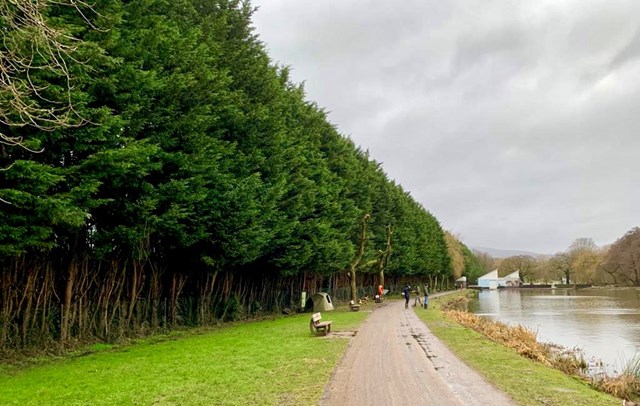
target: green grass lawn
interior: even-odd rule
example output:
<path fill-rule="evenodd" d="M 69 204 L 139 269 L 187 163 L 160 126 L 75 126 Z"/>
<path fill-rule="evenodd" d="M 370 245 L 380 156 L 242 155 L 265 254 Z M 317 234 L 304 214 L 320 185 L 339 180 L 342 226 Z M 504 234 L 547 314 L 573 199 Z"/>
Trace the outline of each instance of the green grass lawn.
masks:
<path fill-rule="evenodd" d="M 160 339 L 156 338 L 131 345 L 104 349 L 92 354 L 75 357 L 68 357 L 25 368 L 15 368 L 4 366 L 0 372 L 0 404 L 5 405 L 271 405 L 317 404 L 325 385 L 348 344 L 347 339 L 316 337 L 311 335 L 308 326 L 310 314 L 303 314 L 262 321 L 236 324 L 192 333 L 182 333 Z M 323 313 L 323 319 L 333 319 L 332 331 L 346 331 L 356 329 L 369 313 L 336 311 Z"/>
<path fill-rule="evenodd" d="M 167 336 L 153 337 L 128 346 L 96 345 L 92 354 L 41 361 L 29 367 L 15 367 L 3 364 L 0 370 L 0 405 L 300 405 L 318 404 L 325 386 L 348 344 L 348 339 L 315 337 L 310 334 L 308 326 L 310 313 L 267 320 L 236 324 L 205 330 L 180 332 Z M 432 298 L 428 310 L 414 309 L 433 332 L 464 361 L 522 405 L 620 405 L 620 400 L 593 390 L 585 382 L 519 356 L 512 350 L 494 343 L 477 333 L 444 318 L 437 305 L 448 298 Z M 323 318 L 334 320 L 332 332 L 354 331 L 370 313 L 339 311 L 323 313 Z"/>
<path fill-rule="evenodd" d="M 522 405 L 585 405 L 620 406 L 621 400 L 594 390 L 586 382 L 520 356 L 513 350 L 493 342 L 478 333 L 445 318 L 439 308 L 440 304 L 450 300 L 452 296 L 430 299 L 428 310 L 415 309 L 419 316 L 436 336 L 441 340 L 462 360 L 484 376 L 497 387 L 505 392 Z"/>

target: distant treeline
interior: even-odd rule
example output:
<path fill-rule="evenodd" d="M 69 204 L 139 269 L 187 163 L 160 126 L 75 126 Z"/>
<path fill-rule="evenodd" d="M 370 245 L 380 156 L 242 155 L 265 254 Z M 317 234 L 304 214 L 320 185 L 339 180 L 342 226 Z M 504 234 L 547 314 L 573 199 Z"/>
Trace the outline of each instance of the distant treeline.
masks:
<path fill-rule="evenodd" d="M 76 121 L 44 131 L 34 126 L 0 124 L 2 132 L 40 154 L 17 146 L 2 145 L 0 160 L 0 348 L 31 347 L 76 340 L 109 339 L 183 325 L 199 325 L 274 311 L 296 304 L 301 291 L 341 285 L 358 248 L 362 215 L 371 214 L 360 273 L 377 272 L 373 264 L 387 242 L 386 226 L 392 226 L 392 252 L 385 271 L 392 278 L 413 277 L 451 279 L 452 271 L 443 232 L 437 220 L 386 174 L 379 165 L 328 122 L 325 111 L 305 99 L 304 89 L 290 81 L 287 68 L 274 66 L 251 26 L 252 7 L 244 2 L 225 0 L 99 0 L 83 14 L 62 4 L 51 3 L 46 11 L 47 22 L 75 37 L 72 50 L 61 56 L 69 68 L 68 78 L 48 69 L 32 71 L 29 78 L 45 96 L 39 101 L 69 99 Z M 26 40 L 0 43 L 1 52 L 10 52 L 9 46 L 30 46 Z"/>

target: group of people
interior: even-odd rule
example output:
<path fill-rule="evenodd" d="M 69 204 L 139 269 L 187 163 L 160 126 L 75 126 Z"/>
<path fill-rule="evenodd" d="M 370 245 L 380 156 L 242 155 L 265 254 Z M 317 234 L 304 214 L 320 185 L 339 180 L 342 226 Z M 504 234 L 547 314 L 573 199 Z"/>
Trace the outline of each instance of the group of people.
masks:
<path fill-rule="evenodd" d="M 429 291 L 428 284 L 425 284 L 423 288 L 424 292 L 424 304 L 421 299 L 422 294 L 420 285 L 415 285 L 414 291 L 416 294 L 413 307 L 416 307 L 419 303 L 421 307 L 428 308 L 428 303 Z M 411 285 L 406 284 L 403 289 L 403 293 L 405 300 L 405 308 L 409 307 L 410 296 L 412 291 Z"/>
<path fill-rule="evenodd" d="M 413 292 L 415 293 L 414 308 L 419 304 L 426 309 L 428 306 L 429 289 L 428 284 L 424 284 L 422 289 L 420 285 L 416 285 L 413 289 Z M 403 291 L 403 295 L 405 299 L 405 308 L 409 308 L 409 303 L 412 291 L 411 285 L 405 284 Z M 382 285 L 379 285 L 377 291 L 374 297 L 376 303 L 381 303 L 383 296 L 385 292 Z M 424 294 L 424 303 L 421 299 Z"/>

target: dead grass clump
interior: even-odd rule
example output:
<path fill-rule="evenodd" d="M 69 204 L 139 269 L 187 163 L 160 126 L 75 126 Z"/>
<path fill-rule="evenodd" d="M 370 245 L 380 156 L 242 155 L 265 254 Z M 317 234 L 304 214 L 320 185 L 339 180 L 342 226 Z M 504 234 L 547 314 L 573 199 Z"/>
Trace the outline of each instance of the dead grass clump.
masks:
<path fill-rule="evenodd" d="M 548 347 L 538 342 L 537 341 L 537 334 L 520 325 L 512 326 L 467 312 L 457 311 L 456 310 L 444 312 L 448 317 L 463 325 L 472 329 L 486 336 L 496 342 L 514 349 L 520 354 L 528 358 L 550 366 L 552 365 L 550 361 L 551 355 Z"/>
<path fill-rule="evenodd" d="M 606 377 L 592 381 L 592 383 L 596 388 L 604 392 L 620 398 L 635 401 L 640 401 L 640 377 L 631 374 L 627 372 L 625 372 L 615 377 Z"/>
<path fill-rule="evenodd" d="M 631 360 L 627 365 L 625 369 L 625 373 L 635 377 L 635 378 L 640 380 L 640 353 L 637 353 Z"/>
<path fill-rule="evenodd" d="M 587 376 L 588 365 L 584 358 L 583 354 L 578 348 L 570 349 L 551 344 L 538 343 L 536 333 L 520 325 L 510 326 L 504 323 L 463 311 L 451 309 L 459 306 L 456 299 L 453 305 L 445 304 L 442 308 L 446 316 L 464 326 L 472 329 L 487 337 L 493 341 L 511 348 L 523 356 L 559 370 L 567 374 L 587 380 L 596 388 L 608 394 L 624 399 L 635 401 L 640 401 L 640 353 L 629 362 L 623 373 L 614 377 L 607 376 L 591 377 Z"/>
<path fill-rule="evenodd" d="M 465 296 L 461 296 L 445 303 L 441 307 L 441 311 L 450 311 L 452 310 L 466 312 L 468 309 L 468 305 L 469 299 Z"/>
<path fill-rule="evenodd" d="M 622 374 L 615 377 L 606 376 L 593 382 L 594 386 L 605 392 L 621 398 L 633 401 L 640 401 L 640 353 L 639 353 L 629 361 Z"/>
<path fill-rule="evenodd" d="M 589 367 L 582 352 L 579 348 L 568 349 L 554 344 L 542 344 L 548 347 L 549 350 L 550 362 L 553 367 L 567 374 L 583 376 L 585 371 L 587 371 Z"/>

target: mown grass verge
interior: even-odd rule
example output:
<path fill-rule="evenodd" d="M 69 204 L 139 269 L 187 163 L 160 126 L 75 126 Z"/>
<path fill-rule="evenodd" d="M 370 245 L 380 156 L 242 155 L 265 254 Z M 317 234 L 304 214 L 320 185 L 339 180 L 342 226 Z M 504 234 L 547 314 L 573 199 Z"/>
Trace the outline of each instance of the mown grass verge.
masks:
<path fill-rule="evenodd" d="M 442 304 L 452 300 L 453 295 L 430 299 L 428 310 L 416 309 L 416 312 L 434 334 L 441 340 L 462 360 L 485 377 L 489 382 L 509 395 L 521 405 L 593 405 L 612 406 L 621 404 L 621 400 L 596 390 L 586 381 L 533 361 L 518 354 L 515 350 L 494 342 L 481 334 L 446 318 L 441 309 Z"/>
<path fill-rule="evenodd" d="M 80 356 L 68 356 L 26 367 L 5 366 L 0 372 L 0 405 L 176 405 L 274 405 L 317 404 L 326 383 L 348 343 L 346 339 L 317 337 L 311 336 L 308 325 L 310 314 L 301 314 L 267 320 L 244 323 L 148 339 L 132 345 L 96 348 L 96 352 Z M 356 330 L 367 316 L 367 312 L 338 311 L 323 313 L 323 319 L 334 320 L 332 332 Z"/>

